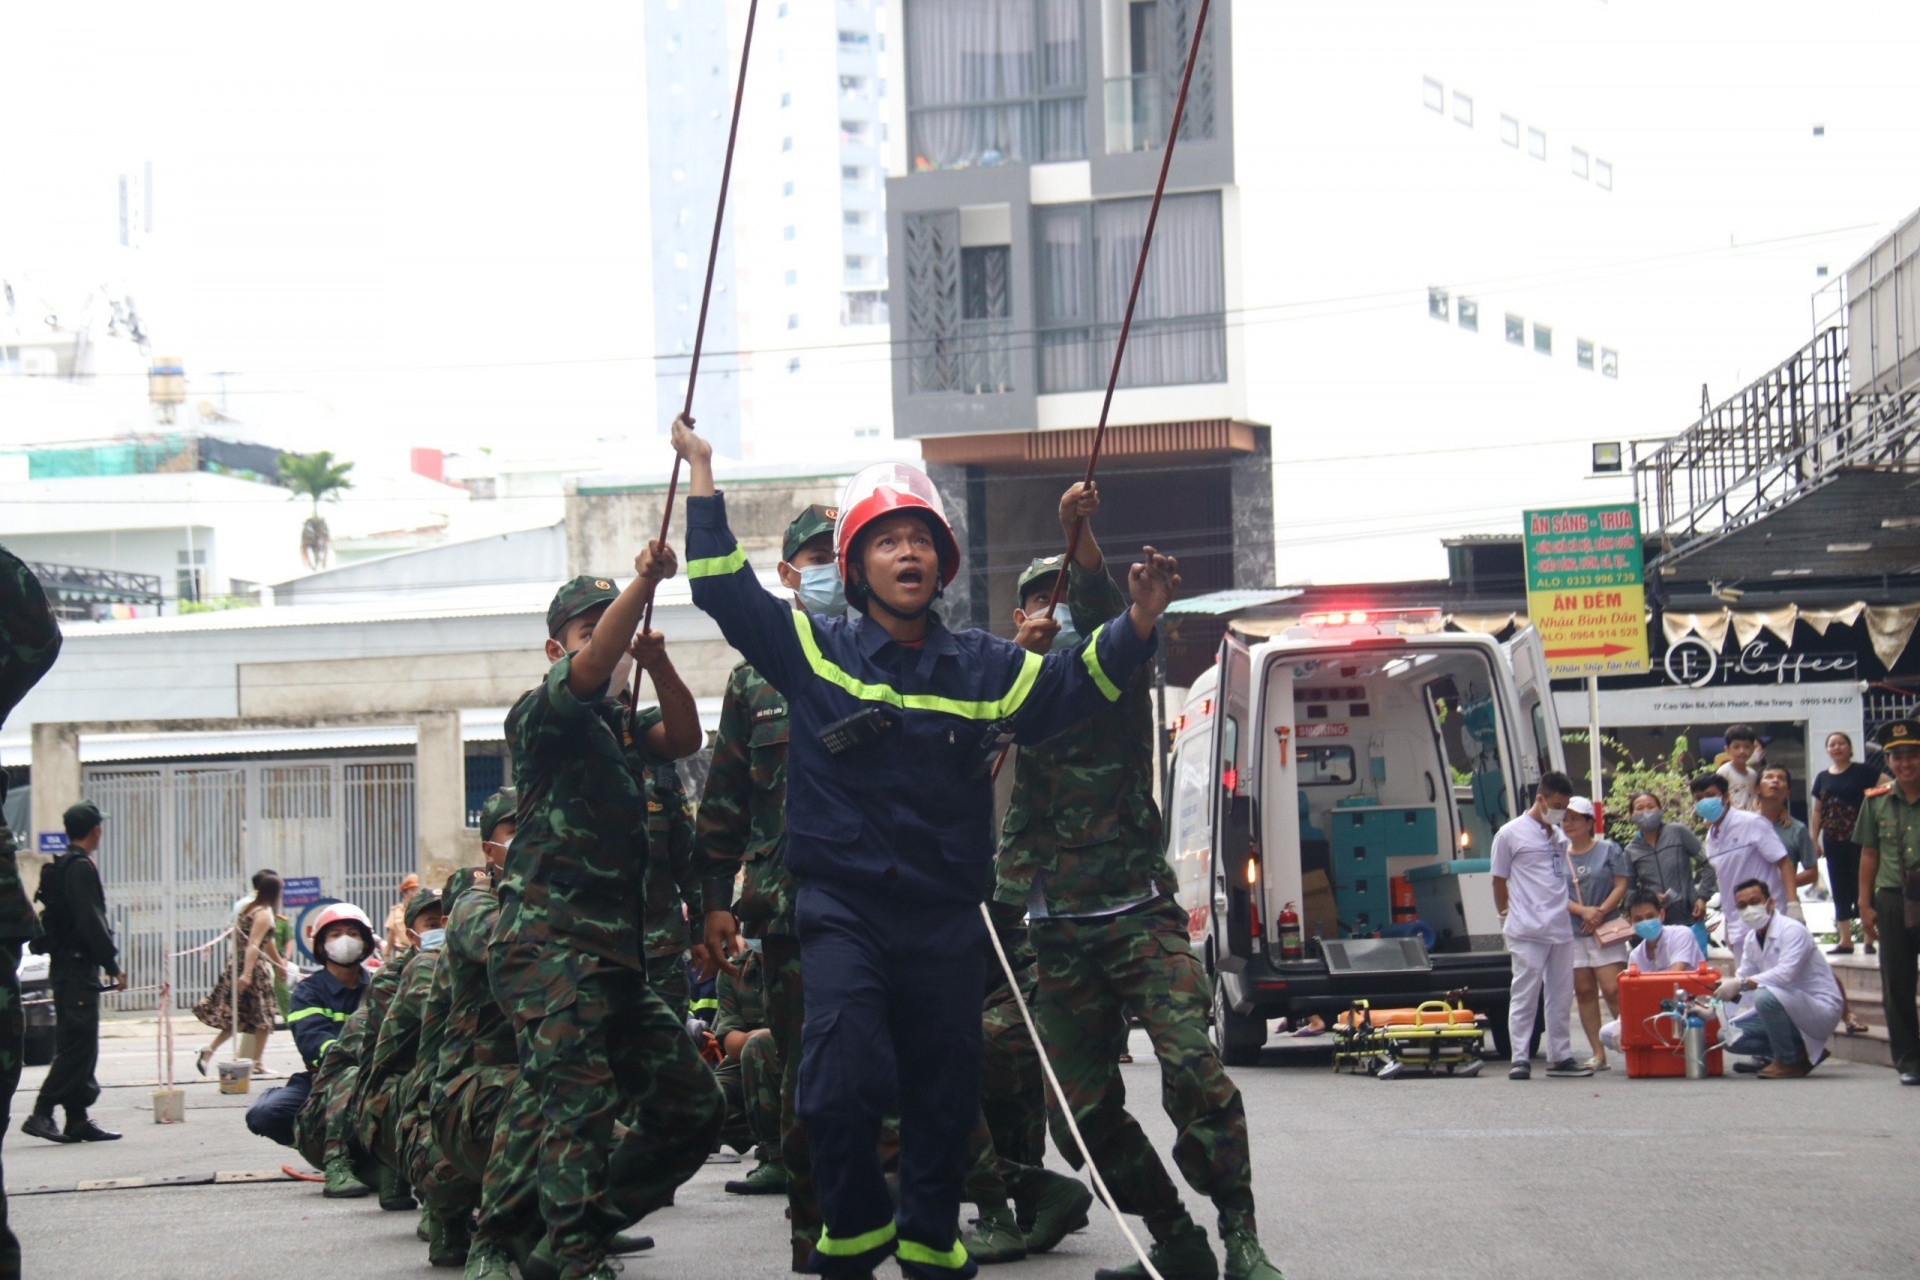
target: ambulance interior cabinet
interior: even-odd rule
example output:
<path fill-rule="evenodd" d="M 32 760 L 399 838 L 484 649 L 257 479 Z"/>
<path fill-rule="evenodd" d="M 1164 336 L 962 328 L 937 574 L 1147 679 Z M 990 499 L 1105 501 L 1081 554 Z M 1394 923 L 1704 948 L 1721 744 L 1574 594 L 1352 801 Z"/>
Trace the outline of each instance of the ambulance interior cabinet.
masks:
<path fill-rule="evenodd" d="M 1434 858 L 1438 852 L 1436 818 L 1432 808 L 1369 807 L 1335 809 L 1331 814 L 1332 876 L 1342 929 L 1348 936 L 1370 936 L 1390 923 L 1389 858 Z"/>
<path fill-rule="evenodd" d="M 1456 952 L 1474 949 L 1497 949 L 1502 945 L 1500 923 L 1492 901 L 1490 859 L 1462 859 L 1416 866 L 1406 873 L 1414 892 L 1418 917 L 1436 930 L 1435 952 Z"/>

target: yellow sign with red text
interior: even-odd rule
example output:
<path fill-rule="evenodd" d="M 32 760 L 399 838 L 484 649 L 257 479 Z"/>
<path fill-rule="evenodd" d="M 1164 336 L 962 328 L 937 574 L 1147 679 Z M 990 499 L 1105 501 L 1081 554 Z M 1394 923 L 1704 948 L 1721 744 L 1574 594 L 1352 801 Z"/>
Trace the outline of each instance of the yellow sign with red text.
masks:
<path fill-rule="evenodd" d="M 1649 661 L 1638 509 L 1629 503 L 1606 506 L 1525 511 L 1523 549 L 1525 554 L 1529 618 L 1540 635 L 1551 675 L 1555 678 L 1634 674 L 1647 670 Z"/>

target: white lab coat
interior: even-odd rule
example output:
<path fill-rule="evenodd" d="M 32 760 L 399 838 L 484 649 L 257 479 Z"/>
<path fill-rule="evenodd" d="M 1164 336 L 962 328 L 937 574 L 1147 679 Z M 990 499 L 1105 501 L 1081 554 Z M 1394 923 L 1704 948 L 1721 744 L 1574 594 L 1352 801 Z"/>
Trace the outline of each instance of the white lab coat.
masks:
<path fill-rule="evenodd" d="M 1817 1061 L 1826 1049 L 1843 1016 L 1844 1002 L 1837 978 L 1806 926 L 1776 909 L 1762 941 L 1760 933 L 1749 933 L 1744 941 L 1737 970 L 1738 976 L 1774 993 L 1805 1042 L 1811 1060 Z M 1751 1009 L 1751 995 L 1742 1001 L 1741 1014 Z"/>

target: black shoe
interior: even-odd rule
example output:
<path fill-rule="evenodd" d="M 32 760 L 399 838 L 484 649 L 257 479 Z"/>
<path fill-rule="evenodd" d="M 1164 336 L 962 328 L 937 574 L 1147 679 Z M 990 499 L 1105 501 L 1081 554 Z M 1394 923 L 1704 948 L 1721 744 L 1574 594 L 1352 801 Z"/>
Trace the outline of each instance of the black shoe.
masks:
<path fill-rule="evenodd" d="M 1733 1064 L 1733 1071 L 1742 1074 L 1757 1074 L 1768 1064 L 1768 1060 L 1756 1058 L 1743 1058 Z"/>
<path fill-rule="evenodd" d="M 70 1117 L 65 1128 L 65 1134 L 70 1141 L 92 1142 L 118 1140 L 123 1136 L 122 1133 L 105 1130 L 89 1117 L 81 1116 L 77 1118 Z"/>
<path fill-rule="evenodd" d="M 1529 1062 L 1514 1062 L 1510 1069 L 1508 1077 L 1510 1080 L 1521 1081 L 1531 1080 L 1531 1067 Z"/>
<path fill-rule="evenodd" d="M 51 1116 L 35 1112 L 24 1121 L 21 1127 L 22 1133 L 57 1143 L 69 1143 L 79 1141 L 78 1137 L 63 1133 L 55 1123 Z"/>
<path fill-rule="evenodd" d="M 1899 1083 L 1904 1086 L 1920 1086 L 1920 1071 L 1904 1071 L 1899 1073 Z"/>

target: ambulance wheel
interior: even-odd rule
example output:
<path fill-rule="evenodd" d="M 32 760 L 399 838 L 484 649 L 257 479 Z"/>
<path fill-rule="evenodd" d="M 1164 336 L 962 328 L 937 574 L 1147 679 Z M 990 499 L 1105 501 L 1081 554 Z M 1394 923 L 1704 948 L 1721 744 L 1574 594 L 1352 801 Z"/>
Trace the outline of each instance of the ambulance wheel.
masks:
<path fill-rule="evenodd" d="M 1264 1019 L 1235 1014 L 1227 1005 L 1223 982 L 1216 973 L 1212 986 L 1212 1014 L 1209 1039 L 1222 1062 L 1229 1066 L 1250 1066 L 1258 1064 L 1260 1052 L 1266 1038 L 1266 1025 Z"/>

